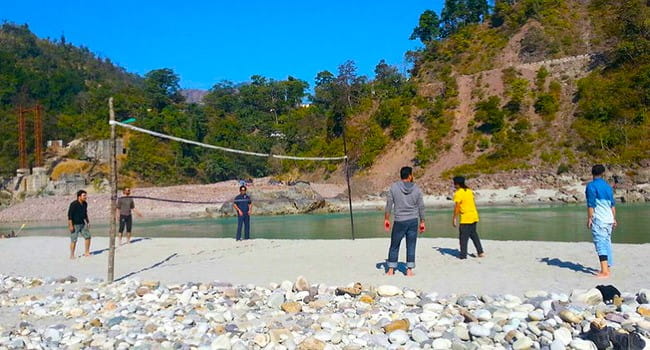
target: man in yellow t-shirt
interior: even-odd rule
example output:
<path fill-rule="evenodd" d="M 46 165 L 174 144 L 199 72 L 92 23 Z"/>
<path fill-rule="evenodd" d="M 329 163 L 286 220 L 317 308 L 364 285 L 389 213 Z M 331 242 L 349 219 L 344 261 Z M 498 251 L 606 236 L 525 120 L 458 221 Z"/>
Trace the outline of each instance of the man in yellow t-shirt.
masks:
<path fill-rule="evenodd" d="M 477 254 L 480 258 L 485 256 L 476 228 L 479 218 L 474 199 L 473 191 L 467 187 L 465 183 L 465 178 L 461 176 L 457 176 L 452 179 L 456 190 L 453 198 L 455 206 L 452 218 L 452 224 L 454 227 L 459 226 L 460 259 L 467 259 L 467 250 L 468 240 L 471 239 L 477 251 Z"/>

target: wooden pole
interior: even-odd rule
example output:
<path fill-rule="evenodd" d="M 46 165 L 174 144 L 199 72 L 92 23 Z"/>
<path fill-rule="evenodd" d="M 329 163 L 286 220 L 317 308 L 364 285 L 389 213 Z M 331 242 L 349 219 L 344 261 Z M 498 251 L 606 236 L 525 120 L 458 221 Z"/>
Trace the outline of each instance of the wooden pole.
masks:
<path fill-rule="evenodd" d="M 355 238 L 354 222 L 353 217 L 351 198 L 351 191 L 350 180 L 349 165 L 347 147 L 347 142 L 345 130 L 345 122 L 343 128 L 343 133 L 342 131 L 344 149 L 345 157 L 345 169 L 347 186 L 349 203 L 349 208 L 351 227 L 351 232 L 352 240 L 356 239 Z"/>
<path fill-rule="evenodd" d="M 115 246 L 116 222 L 117 192 L 117 171 L 116 148 L 116 141 L 115 126 L 113 123 L 115 120 L 115 116 L 113 106 L 113 97 L 109 97 L 109 114 L 111 134 L 109 155 L 110 171 L 111 195 L 109 237 L 108 271 L 107 282 L 112 283 L 114 279 L 114 268 Z"/>

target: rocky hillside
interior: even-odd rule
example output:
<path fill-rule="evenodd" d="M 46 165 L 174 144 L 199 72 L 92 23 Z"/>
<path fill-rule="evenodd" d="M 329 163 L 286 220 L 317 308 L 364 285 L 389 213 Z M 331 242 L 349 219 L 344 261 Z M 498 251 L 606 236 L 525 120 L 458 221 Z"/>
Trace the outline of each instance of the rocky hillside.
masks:
<path fill-rule="evenodd" d="M 437 130 L 420 122 L 430 107 L 416 108 L 411 114 L 411 127 L 403 138 L 390 142 L 368 170 L 360 173 L 359 180 L 373 185 L 366 188 L 381 189 L 395 179 L 400 167 L 414 159 L 419 180 L 428 193 L 448 191 L 447 180 L 454 174 L 463 174 L 472 178 L 481 177 L 476 186 L 502 186 L 533 182 L 533 186 L 544 187 L 544 178 L 564 173 L 574 174 L 579 178 L 589 173 L 590 164 L 604 161 L 621 181 L 643 183 L 645 176 L 639 176 L 650 160 L 650 146 L 637 132 L 650 130 L 646 116 L 650 94 L 648 58 L 650 37 L 647 24 L 631 14 L 632 8 L 649 14 L 649 6 L 641 2 L 559 1 L 557 10 L 543 9 L 526 18 L 495 25 L 494 18 L 500 15 L 508 18 L 529 5 L 529 1 L 515 1 L 512 6 L 499 13 L 499 5 L 492 15 L 493 20 L 467 25 L 454 34 L 424 43 L 425 47 L 416 53 L 415 76 L 419 95 L 431 101 L 438 101 L 444 106 L 437 125 L 448 125 Z M 640 27 L 633 37 L 645 44 L 635 54 L 621 61 L 620 51 L 626 39 L 620 28 L 606 23 L 617 17 L 627 20 L 629 27 Z M 621 97 L 625 102 L 610 107 L 600 105 L 611 93 L 629 91 L 629 86 L 637 86 L 642 90 Z M 422 149 L 415 146 L 417 140 L 428 146 L 432 155 L 429 161 L 420 162 Z M 642 73 L 644 78 L 634 78 L 634 73 Z"/>

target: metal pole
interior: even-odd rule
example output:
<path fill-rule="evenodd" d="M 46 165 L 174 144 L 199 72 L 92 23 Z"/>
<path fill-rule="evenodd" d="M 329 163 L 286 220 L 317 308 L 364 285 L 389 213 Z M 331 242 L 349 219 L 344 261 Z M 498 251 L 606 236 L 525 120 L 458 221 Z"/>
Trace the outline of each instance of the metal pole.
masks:
<path fill-rule="evenodd" d="M 43 166 L 43 161 L 42 157 L 43 157 L 42 147 L 43 143 L 42 138 L 43 133 L 42 128 L 42 115 L 43 107 L 38 103 L 35 108 L 34 125 L 34 133 L 35 133 L 34 137 L 35 149 L 35 166 L 39 167 Z"/>
<path fill-rule="evenodd" d="M 354 222 L 353 217 L 351 198 L 351 191 L 350 180 L 349 167 L 347 147 L 347 143 L 345 129 L 345 124 L 344 122 L 342 135 L 343 137 L 343 141 L 345 157 L 345 168 L 347 187 L 348 191 L 349 207 L 351 227 L 351 232 L 352 240 L 356 239 L 355 238 Z"/>
<path fill-rule="evenodd" d="M 114 268 L 115 246 L 116 221 L 117 193 L 117 172 L 116 149 L 116 144 L 115 125 L 113 124 L 115 117 L 113 106 L 113 97 L 109 97 L 109 115 L 111 132 L 109 157 L 110 169 L 111 197 L 110 213 L 109 238 L 108 270 L 107 282 L 112 283 L 114 279 Z"/>
<path fill-rule="evenodd" d="M 26 137 L 25 115 L 25 111 L 20 104 L 18 108 L 19 120 L 18 119 L 19 129 L 19 169 L 25 169 L 28 167 L 27 162 Z M 29 173 L 25 174 L 28 175 Z"/>

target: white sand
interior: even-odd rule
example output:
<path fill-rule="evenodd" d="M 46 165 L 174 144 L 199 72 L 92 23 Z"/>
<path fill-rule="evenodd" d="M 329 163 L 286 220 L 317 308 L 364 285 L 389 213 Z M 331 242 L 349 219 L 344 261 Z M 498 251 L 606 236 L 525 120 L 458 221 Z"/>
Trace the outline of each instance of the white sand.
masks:
<path fill-rule="evenodd" d="M 423 238 L 418 241 L 416 277 L 407 277 L 399 273 L 394 276 L 385 276 L 380 266 L 386 259 L 389 242 L 388 237 L 384 239 L 336 240 L 255 240 L 236 242 L 232 239 L 195 238 L 191 239 L 157 238 L 140 240 L 130 245 L 120 247 L 116 253 L 115 278 L 129 275 L 144 280 L 159 280 L 165 283 L 223 281 L 238 284 L 253 284 L 265 286 L 272 282 L 293 281 L 300 275 L 304 275 L 310 283 L 323 283 L 334 286 L 346 285 L 358 281 L 366 285 L 389 284 L 445 294 L 453 293 L 494 294 L 510 293 L 520 295 L 529 290 L 542 290 L 567 293 L 576 288 L 589 288 L 601 284 L 612 284 L 622 290 L 635 292 L 642 288 L 650 288 L 650 275 L 648 265 L 650 245 L 615 244 L 614 248 L 616 264 L 613 277 L 606 280 L 597 279 L 585 269 L 595 269 L 598 263 L 592 243 L 572 243 L 520 241 L 483 241 L 488 257 L 460 260 L 451 255 L 457 251 L 457 239 Z M 73 275 L 82 280 L 88 277 L 106 278 L 108 250 L 87 258 L 67 259 L 69 239 L 62 237 L 22 237 L 0 240 L 0 274 L 57 278 Z M 92 251 L 105 249 L 109 243 L 106 237 L 93 238 Z M 405 248 L 403 243 L 400 254 L 400 262 L 405 261 Z M 76 253 L 81 254 L 83 243 L 80 238 Z"/>

